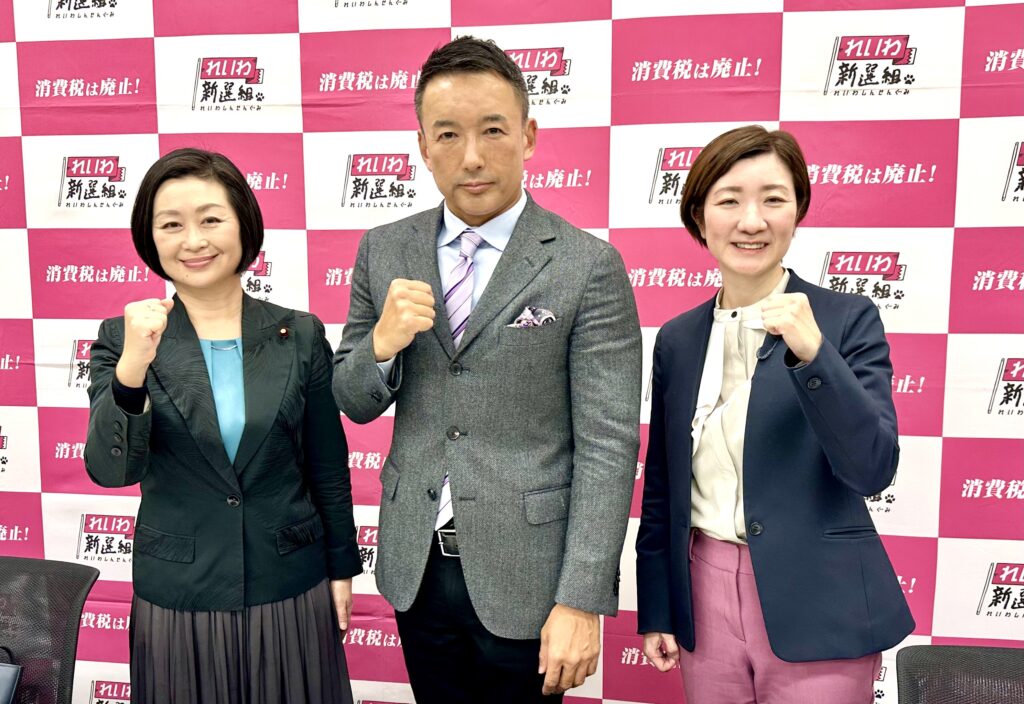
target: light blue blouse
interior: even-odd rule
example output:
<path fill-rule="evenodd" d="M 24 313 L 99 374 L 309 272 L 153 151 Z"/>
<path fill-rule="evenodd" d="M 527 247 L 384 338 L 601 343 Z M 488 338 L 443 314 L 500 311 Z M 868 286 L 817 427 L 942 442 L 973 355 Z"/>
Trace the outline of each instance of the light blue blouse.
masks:
<path fill-rule="evenodd" d="M 214 399 L 222 440 L 229 459 L 233 464 L 245 424 L 245 406 L 242 349 L 242 338 L 225 340 L 210 340 L 200 339 L 200 344 L 207 367 Z"/>

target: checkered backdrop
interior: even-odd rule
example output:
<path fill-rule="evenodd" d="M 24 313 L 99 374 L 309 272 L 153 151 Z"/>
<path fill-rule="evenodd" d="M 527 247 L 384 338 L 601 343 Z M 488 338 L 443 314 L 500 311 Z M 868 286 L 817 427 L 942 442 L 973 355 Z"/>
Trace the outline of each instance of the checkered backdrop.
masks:
<path fill-rule="evenodd" d="M 81 459 L 86 430 L 89 350 L 100 319 L 119 314 L 127 301 L 165 294 L 165 283 L 140 264 L 129 241 L 128 214 L 143 173 L 160 154 L 187 144 L 224 152 L 239 165 L 258 195 L 268 228 L 265 250 L 242 281 L 251 294 L 319 314 L 336 344 L 345 320 L 356 244 L 366 229 L 436 205 L 441 199 L 417 151 L 412 96 L 419 66 L 432 48 L 464 32 L 495 39 L 524 69 L 540 129 L 538 154 L 526 164 L 524 183 L 539 203 L 616 246 L 624 255 L 640 310 L 646 354 L 643 440 L 629 531 L 622 560 L 624 580 L 619 617 L 605 619 L 601 667 L 569 702 L 683 702 L 679 674 L 662 675 L 645 661 L 635 629 L 634 549 L 649 413 L 650 350 L 658 325 L 712 295 L 720 279 L 713 262 L 682 230 L 676 212 L 682 185 L 700 147 L 729 127 L 754 121 L 794 132 L 808 155 L 814 202 L 786 260 L 804 279 L 871 298 L 880 309 L 891 342 L 903 456 L 897 481 L 868 502 L 918 624 L 908 643 L 1024 644 L 1024 4 L 966 0 L 583 0 L 483 3 L 472 0 L 157 0 L 0 0 L 0 541 L 0 553 L 86 562 L 103 571 L 82 618 L 75 702 L 127 702 L 130 571 L 137 487 L 106 491 L 89 483 Z M 380 467 L 390 445 L 392 416 L 364 426 L 345 424 L 365 575 L 356 578 L 356 607 L 346 647 L 357 700 L 412 703 L 392 613 L 373 586 Z M 888 652 L 877 682 L 876 701 L 896 701 L 893 652 Z"/>

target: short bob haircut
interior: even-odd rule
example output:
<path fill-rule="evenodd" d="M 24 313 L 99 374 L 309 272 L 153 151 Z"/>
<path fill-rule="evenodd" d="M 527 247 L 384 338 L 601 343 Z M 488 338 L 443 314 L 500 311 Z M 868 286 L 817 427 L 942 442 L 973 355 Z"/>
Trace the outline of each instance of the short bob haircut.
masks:
<path fill-rule="evenodd" d="M 759 125 L 750 125 L 730 130 L 715 138 L 701 151 L 690 170 L 682 196 L 680 211 L 683 224 L 700 246 L 707 248 L 707 243 L 701 235 L 700 227 L 703 221 L 703 208 L 711 187 L 741 160 L 773 152 L 788 169 L 793 179 L 797 209 L 796 224 L 800 223 L 807 214 L 811 198 L 809 177 L 804 156 L 798 143 L 792 135 L 782 130 L 770 131 Z"/>
<path fill-rule="evenodd" d="M 154 202 L 157 191 L 163 183 L 171 179 L 191 177 L 217 182 L 225 188 L 229 202 L 239 222 L 242 255 L 236 273 L 242 274 L 256 259 L 262 247 L 264 236 L 264 224 L 258 203 L 244 176 L 230 160 L 221 154 L 194 148 L 181 148 L 166 154 L 153 164 L 143 178 L 136 197 L 131 217 L 131 230 L 133 243 L 140 258 L 155 273 L 165 280 L 170 280 L 161 266 L 153 237 Z"/>
<path fill-rule="evenodd" d="M 508 83 L 512 88 L 521 109 L 523 122 L 527 122 L 529 115 L 529 104 L 528 89 L 521 70 L 515 62 L 492 40 L 484 40 L 468 35 L 459 37 L 435 49 L 422 66 L 414 97 L 417 118 L 422 128 L 422 105 L 424 92 L 428 84 L 434 79 L 443 75 L 466 73 L 494 73 Z"/>

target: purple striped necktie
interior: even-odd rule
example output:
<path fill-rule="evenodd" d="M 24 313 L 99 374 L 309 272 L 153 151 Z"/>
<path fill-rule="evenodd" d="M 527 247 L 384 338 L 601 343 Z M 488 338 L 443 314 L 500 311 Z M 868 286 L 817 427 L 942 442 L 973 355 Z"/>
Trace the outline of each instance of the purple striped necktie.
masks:
<path fill-rule="evenodd" d="M 473 256 L 483 239 L 471 229 L 467 229 L 460 235 L 461 245 L 459 260 L 449 275 L 446 285 L 445 304 L 454 346 L 458 348 L 465 330 L 472 309 L 473 275 L 474 271 Z"/>
<path fill-rule="evenodd" d="M 460 234 L 461 246 L 458 262 L 449 275 L 444 298 L 447 314 L 455 348 L 458 348 L 466 328 L 472 307 L 473 281 L 474 268 L 473 255 L 484 239 L 471 229 L 467 229 Z M 452 502 L 448 475 L 446 474 L 443 481 L 438 510 L 435 523 L 435 530 L 444 526 L 453 516 Z"/>

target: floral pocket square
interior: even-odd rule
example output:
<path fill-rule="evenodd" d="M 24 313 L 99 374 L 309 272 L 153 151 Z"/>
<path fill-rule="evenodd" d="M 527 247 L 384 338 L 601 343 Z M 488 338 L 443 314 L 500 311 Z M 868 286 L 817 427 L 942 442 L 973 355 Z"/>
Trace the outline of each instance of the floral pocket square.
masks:
<path fill-rule="evenodd" d="M 526 328 L 542 326 L 556 321 L 555 315 L 550 311 L 539 307 L 527 306 L 514 322 L 506 326 L 513 328 Z"/>

